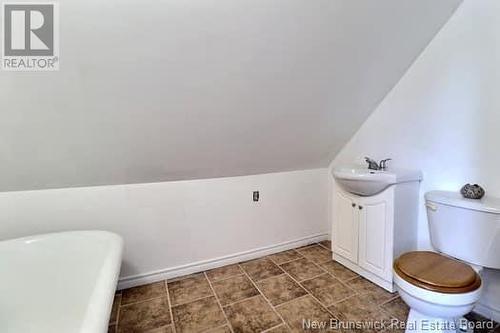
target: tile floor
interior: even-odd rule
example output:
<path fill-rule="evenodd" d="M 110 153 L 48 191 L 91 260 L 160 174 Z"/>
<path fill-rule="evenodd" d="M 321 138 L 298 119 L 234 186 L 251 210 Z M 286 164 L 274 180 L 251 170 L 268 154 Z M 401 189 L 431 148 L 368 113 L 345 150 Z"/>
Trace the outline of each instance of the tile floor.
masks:
<path fill-rule="evenodd" d="M 267 332 L 271 333 L 292 332 L 303 332 L 303 318 L 330 324 L 331 319 L 350 321 L 378 321 L 405 320 L 408 312 L 407 307 L 396 294 L 389 293 L 332 260 L 329 241 L 318 243 L 253 260 L 187 276 L 128 289 L 117 292 L 110 321 L 109 332 L 162 333 L 185 333 L 192 332 L 225 333 Z M 369 329 L 357 329 L 358 332 L 378 331 Z M 485 320 L 474 315 L 473 320 Z M 325 331 L 319 327 L 313 331 Z M 495 332 L 500 333 L 500 326 Z"/>

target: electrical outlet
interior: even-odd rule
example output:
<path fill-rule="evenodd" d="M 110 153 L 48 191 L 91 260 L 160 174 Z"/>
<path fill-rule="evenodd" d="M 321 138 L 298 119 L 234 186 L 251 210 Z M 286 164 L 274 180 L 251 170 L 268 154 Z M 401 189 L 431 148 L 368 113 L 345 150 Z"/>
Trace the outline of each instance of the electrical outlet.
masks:
<path fill-rule="evenodd" d="M 259 201 L 259 191 L 254 191 L 253 194 L 253 201 L 255 202 Z"/>

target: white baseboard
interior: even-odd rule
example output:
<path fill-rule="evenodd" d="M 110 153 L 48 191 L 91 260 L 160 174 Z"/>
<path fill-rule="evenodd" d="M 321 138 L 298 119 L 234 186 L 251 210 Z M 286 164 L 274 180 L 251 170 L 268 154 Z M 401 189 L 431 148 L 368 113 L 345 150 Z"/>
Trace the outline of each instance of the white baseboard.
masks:
<path fill-rule="evenodd" d="M 496 322 L 500 322 L 500 310 L 498 309 L 494 309 L 488 306 L 479 303 L 474 307 L 473 311 L 489 319 L 496 321 Z"/>
<path fill-rule="evenodd" d="M 294 240 L 237 253 L 225 256 L 196 262 L 179 266 L 173 267 L 138 275 L 120 278 L 118 285 L 119 290 L 164 280 L 195 273 L 223 266 L 253 259 L 302 246 L 329 239 L 328 233 L 323 233 L 309 236 Z"/>

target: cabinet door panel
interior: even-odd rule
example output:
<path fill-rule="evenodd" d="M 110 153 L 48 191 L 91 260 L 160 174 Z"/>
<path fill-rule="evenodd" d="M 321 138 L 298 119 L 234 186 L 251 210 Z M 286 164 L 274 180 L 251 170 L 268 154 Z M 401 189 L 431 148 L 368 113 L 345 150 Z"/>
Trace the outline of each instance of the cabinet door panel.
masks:
<path fill-rule="evenodd" d="M 386 262 L 386 245 L 388 240 L 386 238 L 387 232 L 387 206 L 385 202 L 377 202 L 375 203 L 368 203 L 362 204 L 362 209 L 359 210 L 359 265 L 363 268 L 385 279 L 385 277 L 387 271 Z"/>
<path fill-rule="evenodd" d="M 336 213 L 336 218 L 333 239 L 334 237 L 334 252 L 356 263 L 358 259 L 358 213 L 353 204 L 354 204 L 353 200 L 340 192 L 336 192 L 336 206 L 334 210 Z"/>

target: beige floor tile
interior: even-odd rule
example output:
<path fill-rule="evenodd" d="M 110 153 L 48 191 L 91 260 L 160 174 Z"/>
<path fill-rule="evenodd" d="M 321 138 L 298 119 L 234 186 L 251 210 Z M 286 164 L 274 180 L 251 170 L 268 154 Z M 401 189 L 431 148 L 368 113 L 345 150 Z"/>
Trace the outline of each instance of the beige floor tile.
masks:
<path fill-rule="evenodd" d="M 171 325 L 168 325 L 163 327 L 151 330 L 149 330 L 143 333 L 173 333 L 173 330 Z"/>
<path fill-rule="evenodd" d="M 250 280 L 244 275 L 239 275 L 216 282 L 215 281 L 212 285 L 222 305 L 223 306 L 241 300 L 258 295 L 259 293 Z"/>
<path fill-rule="evenodd" d="M 260 332 L 280 333 L 289 332 L 289 326 L 296 332 L 302 332 L 303 319 L 319 323 L 324 322 L 328 327 L 334 315 L 343 321 L 356 320 L 369 323 L 378 320 L 388 321 L 392 318 L 405 319 L 408 309 L 397 296 L 388 292 L 356 274 L 330 258 L 329 242 L 322 242 L 293 250 L 286 251 L 262 258 L 235 265 L 230 265 L 205 272 L 180 277 L 168 281 L 168 289 L 173 306 L 172 311 L 173 319 L 169 308 L 166 283 L 162 282 L 128 289 L 116 293 L 110 320 L 109 333 L 125 332 L 150 333 L 173 333 L 175 328 L 176 333 L 202 332 L 207 333 L 233 333 Z M 267 300 L 261 295 L 248 276 L 252 279 L 259 289 L 274 306 L 270 306 Z M 275 311 L 279 311 L 288 324 L 284 325 Z M 366 328 L 362 332 L 375 332 Z M 311 331 L 323 331 L 316 328 Z M 222 303 L 222 310 L 217 299 Z M 213 289 L 218 297 L 214 297 Z M 344 332 L 338 330 L 330 332 Z M 210 279 L 213 291 L 209 283 Z M 231 323 L 230 327 L 227 318 Z"/>
<path fill-rule="evenodd" d="M 366 295 L 355 295 L 338 303 L 329 307 L 330 311 L 338 318 L 342 320 L 361 320 L 365 318 L 371 319 L 370 315 L 379 312 L 380 310 L 378 306 L 366 298 Z"/>
<path fill-rule="evenodd" d="M 327 249 L 331 251 L 332 249 L 332 244 L 330 240 L 324 240 L 326 241 L 322 241 L 317 244 L 319 244 Z"/>
<path fill-rule="evenodd" d="M 391 323 L 391 317 L 386 313 L 381 310 L 378 306 L 367 299 L 367 295 L 354 295 L 354 296 L 333 305 L 328 308 L 336 318 L 345 323 L 362 323 L 364 325 L 364 331 L 375 331 L 376 325 L 383 322 L 389 326 Z"/>
<path fill-rule="evenodd" d="M 354 291 L 343 284 L 338 280 L 328 274 L 325 274 L 309 280 L 303 281 L 301 284 L 314 296 L 324 305 L 327 306 L 331 305 L 346 298 L 354 295 Z"/>
<path fill-rule="evenodd" d="M 297 252 L 298 251 L 292 250 L 282 252 L 278 253 L 268 256 L 268 258 L 272 260 L 275 263 L 279 265 L 283 263 L 299 259 L 304 257 Z"/>
<path fill-rule="evenodd" d="M 475 333 L 500 333 L 500 328 L 499 324 L 475 312 L 472 312 L 464 316 L 465 318 L 476 325 L 474 332 Z"/>
<path fill-rule="evenodd" d="M 248 261 L 241 264 L 241 266 L 254 281 L 258 281 L 274 276 L 279 275 L 283 273 L 281 269 L 268 258 L 259 259 Z"/>
<path fill-rule="evenodd" d="M 149 300 L 120 307 L 118 328 L 118 332 L 122 333 L 131 332 L 142 332 L 162 327 L 171 323 L 171 321 L 167 297 L 162 297 Z"/>
<path fill-rule="evenodd" d="M 280 265 L 280 267 L 298 281 L 300 281 L 314 277 L 321 274 L 326 272 L 318 266 L 307 259 L 304 258 L 290 262 Z"/>
<path fill-rule="evenodd" d="M 383 309 L 391 315 L 398 319 L 402 321 L 406 321 L 407 318 L 409 313 L 409 308 L 400 297 L 395 298 L 395 299 L 381 305 L 382 310 Z"/>
<path fill-rule="evenodd" d="M 467 320 L 475 322 L 481 322 L 489 320 L 485 317 L 475 312 L 471 312 L 463 316 L 467 319 Z"/>
<path fill-rule="evenodd" d="M 211 282 L 213 282 L 217 281 L 238 275 L 244 274 L 243 273 L 238 264 L 234 264 L 232 265 L 224 266 L 219 268 L 213 269 L 206 272 L 207 276 Z"/>
<path fill-rule="evenodd" d="M 224 310 L 232 326 L 235 333 L 255 333 L 264 331 L 280 324 L 282 321 L 262 296 L 257 296 L 225 307 Z"/>
<path fill-rule="evenodd" d="M 111 312 L 110 317 L 109 323 L 112 324 L 116 324 L 118 316 L 119 306 L 120 308 L 122 295 L 121 293 L 119 294 L 115 294 Z"/>
<path fill-rule="evenodd" d="M 332 252 L 319 245 L 311 245 L 313 246 L 304 247 L 297 250 L 300 254 L 307 258 L 315 263 L 319 264 L 332 260 Z"/>
<path fill-rule="evenodd" d="M 356 293 L 361 294 L 369 294 L 368 296 L 374 303 L 381 304 L 397 296 L 397 293 L 391 293 L 362 277 L 358 277 L 348 281 L 348 286 L 353 289 Z"/>
<path fill-rule="evenodd" d="M 282 304 L 283 303 L 305 295 L 307 292 L 299 285 L 295 282 L 286 274 L 283 274 L 278 276 L 269 278 L 256 283 L 260 290 L 270 301 L 274 305 Z"/>
<path fill-rule="evenodd" d="M 173 306 L 181 304 L 186 303 L 205 297 L 212 296 L 213 294 L 209 284 L 204 274 L 196 274 L 189 277 L 172 282 L 168 282 L 168 287 L 171 301 Z"/>
<path fill-rule="evenodd" d="M 231 333 L 231 332 L 230 328 L 226 325 L 220 327 L 207 331 L 205 332 L 207 333 Z"/>
<path fill-rule="evenodd" d="M 219 305 L 214 297 L 208 297 L 185 304 L 179 305 L 172 308 L 173 319 L 177 333 L 181 333 L 200 332 L 221 326 L 225 324 L 226 320 L 222 311 Z"/>
<path fill-rule="evenodd" d="M 285 324 L 283 324 L 279 326 L 271 329 L 265 332 L 268 333 L 290 333 L 290 331 Z"/>
<path fill-rule="evenodd" d="M 166 296 L 166 287 L 164 281 L 154 283 L 140 286 L 127 289 L 121 291 L 122 296 L 121 301 L 121 305 L 125 305 L 137 302 L 139 302 L 154 298 Z"/>
<path fill-rule="evenodd" d="M 315 322 L 326 326 L 321 330 L 308 330 L 311 331 L 326 331 L 330 326 L 330 320 L 334 319 L 332 315 L 320 304 L 309 295 L 293 300 L 277 307 L 277 311 L 281 314 L 283 318 L 290 326 L 293 332 L 304 332 L 309 331 L 304 328 L 304 323 L 310 323 Z"/>
<path fill-rule="evenodd" d="M 321 267 L 325 269 L 331 274 L 338 279 L 342 281 L 346 281 L 359 276 L 359 275 L 352 271 L 347 268 L 339 263 L 335 261 L 332 260 L 321 264 Z"/>

